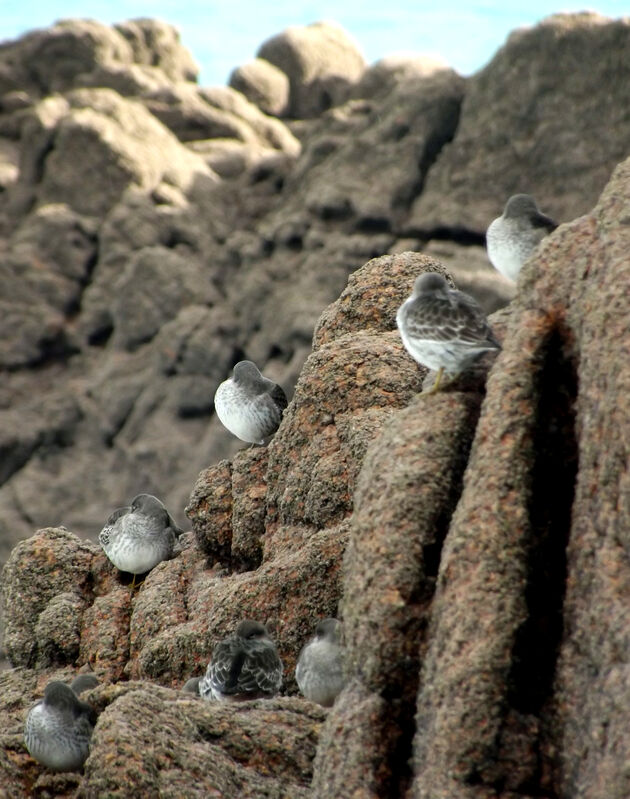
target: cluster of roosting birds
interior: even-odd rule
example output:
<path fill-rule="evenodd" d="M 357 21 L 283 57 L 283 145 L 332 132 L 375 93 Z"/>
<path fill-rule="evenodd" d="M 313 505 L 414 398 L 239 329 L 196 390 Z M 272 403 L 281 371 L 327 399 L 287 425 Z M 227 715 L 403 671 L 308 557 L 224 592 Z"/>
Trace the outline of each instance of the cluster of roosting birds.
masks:
<path fill-rule="evenodd" d="M 501 349 L 478 303 L 469 295 L 450 288 L 442 275 L 428 272 L 417 278 L 411 296 L 400 306 L 396 319 L 402 342 L 414 361 L 438 373 L 429 394 L 444 386 L 443 374 L 452 379 L 470 367 L 485 352 Z M 208 700 L 235 701 L 270 698 L 281 691 L 283 664 L 265 626 L 254 620 L 243 620 L 232 635 L 217 643 L 204 676 L 191 678 L 182 689 Z M 78 696 L 97 682 L 93 675 L 81 675 L 70 685 L 57 681 L 47 684 L 43 699 L 30 710 L 25 727 L 25 743 L 32 756 L 51 769 L 60 771 L 80 769 L 88 754 L 90 738 L 96 719 L 94 710 Z M 177 554 L 181 532 L 159 498 L 142 493 L 134 498 L 130 506 L 114 511 L 99 536 L 99 542 L 114 567 L 134 575 L 133 590 L 136 576 L 145 574 L 162 561 Z M 219 385 L 214 398 L 215 410 L 223 426 L 240 439 L 251 444 L 264 444 L 277 430 L 288 401 L 281 386 L 263 376 L 252 361 L 241 361 L 235 365 L 232 376 Z M 529 258 L 543 237 L 555 229 L 555 222 L 539 212 L 533 197 L 521 194 L 510 197 L 501 216 L 493 221 L 487 231 L 487 253 L 496 270 L 515 281 L 523 263 Z M 314 636 L 300 652 L 295 674 L 298 687 L 305 697 L 324 706 L 331 706 L 344 686 L 342 626 L 337 619 L 327 618 L 317 625 Z"/>

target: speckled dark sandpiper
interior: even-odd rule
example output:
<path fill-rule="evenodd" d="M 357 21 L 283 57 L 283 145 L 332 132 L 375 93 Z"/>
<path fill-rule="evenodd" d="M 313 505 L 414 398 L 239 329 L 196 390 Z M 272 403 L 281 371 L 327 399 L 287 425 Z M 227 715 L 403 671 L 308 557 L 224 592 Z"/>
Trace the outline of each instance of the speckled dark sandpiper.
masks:
<path fill-rule="evenodd" d="M 526 194 L 518 194 L 509 198 L 501 216 L 492 221 L 487 230 L 486 237 L 488 257 L 495 268 L 503 275 L 512 281 L 516 281 L 522 265 L 532 254 L 542 239 L 556 229 L 557 225 L 553 220 L 540 212 L 533 197 Z"/>
<path fill-rule="evenodd" d="M 46 686 L 43 699 L 30 710 L 25 724 L 24 739 L 29 752 L 38 762 L 54 771 L 75 771 L 81 768 L 88 755 L 90 740 L 96 720 L 96 713 L 92 707 L 79 699 L 69 686 L 59 681 L 53 681 Z"/>
<path fill-rule="evenodd" d="M 437 371 L 436 381 L 427 394 L 438 390 L 444 371 L 452 379 L 464 371 L 487 351 L 500 349 L 500 345 L 494 336 L 481 308 L 471 296 L 449 287 L 444 277 L 438 273 L 424 273 L 416 279 L 412 294 L 400 307 L 397 313 L 396 320 L 403 343 L 410 355 L 420 364 Z"/>
<path fill-rule="evenodd" d="M 238 625 L 235 633 L 217 644 L 214 649 L 205 676 L 199 681 L 199 694 L 205 699 L 214 699 L 235 701 L 262 698 L 272 698 L 279 692 L 282 682 L 283 666 L 273 642 L 269 637 L 265 626 L 255 621 L 245 620 Z"/>
<path fill-rule="evenodd" d="M 113 512 L 99 536 L 99 541 L 108 558 L 118 569 L 136 575 L 145 573 L 162 561 L 172 557 L 177 543 L 178 535 L 182 532 L 173 521 L 162 502 L 154 496 L 147 494 L 138 494 L 129 507 L 120 508 Z"/>
<path fill-rule="evenodd" d="M 287 398 L 281 386 L 263 376 L 252 361 L 241 361 L 233 368 L 233 376 L 220 384 L 215 394 L 214 400 L 215 410 L 220 421 L 230 432 L 243 441 L 250 443 L 263 444 L 278 429 L 284 410 L 287 406 Z"/>
<path fill-rule="evenodd" d="M 302 648 L 297 662 L 295 674 L 299 689 L 306 698 L 323 706 L 328 707 L 332 706 L 336 698 L 346 683 L 343 668 L 342 626 L 340 621 L 334 618 L 327 618 L 317 624 L 314 637 Z"/>

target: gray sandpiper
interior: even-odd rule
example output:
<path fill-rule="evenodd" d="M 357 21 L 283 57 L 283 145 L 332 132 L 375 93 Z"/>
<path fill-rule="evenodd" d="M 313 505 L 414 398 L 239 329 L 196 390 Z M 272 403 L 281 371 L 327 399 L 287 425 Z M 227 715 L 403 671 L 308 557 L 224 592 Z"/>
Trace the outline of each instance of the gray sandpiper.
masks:
<path fill-rule="evenodd" d="M 130 506 L 117 509 L 111 515 L 99 535 L 99 542 L 111 562 L 120 570 L 131 573 L 135 576 L 147 572 L 159 563 L 172 557 L 181 530 L 173 521 L 162 502 L 151 494 L 138 494 L 132 501 Z"/>
<path fill-rule="evenodd" d="M 296 681 L 301 692 L 307 699 L 326 707 L 331 707 L 346 683 L 343 670 L 342 626 L 340 621 L 334 618 L 327 618 L 317 624 L 314 637 L 301 649 L 295 671 Z"/>
<path fill-rule="evenodd" d="M 43 765 L 55 771 L 77 771 L 82 767 L 89 753 L 89 745 L 96 719 L 96 712 L 90 705 L 80 700 L 69 686 L 59 681 L 52 681 L 46 686 L 43 698 L 30 711 L 27 717 L 24 733 L 24 741 L 31 756 Z"/>
<path fill-rule="evenodd" d="M 220 421 L 231 433 L 243 441 L 254 444 L 263 444 L 279 427 L 284 410 L 287 406 L 287 399 L 283 388 L 271 380 L 264 377 L 253 362 L 245 360 L 236 364 L 233 370 L 233 376 L 220 384 L 215 394 L 214 400 L 215 410 Z"/>
<path fill-rule="evenodd" d="M 511 280 L 516 281 L 523 263 L 529 258 L 543 238 L 556 229 L 557 225 L 553 220 L 540 212 L 533 197 L 526 194 L 518 194 L 509 198 L 500 217 L 493 220 L 487 230 L 486 237 L 488 257 L 494 267 L 504 276 Z"/>
<path fill-rule="evenodd" d="M 415 361 L 437 372 L 435 383 L 427 393 L 432 393 L 438 390 L 444 371 L 452 379 L 468 368 L 487 351 L 501 349 L 480 306 L 471 296 L 449 287 L 444 277 L 438 273 L 424 273 L 416 279 L 412 294 L 400 307 L 395 318 L 404 346 Z"/>
<path fill-rule="evenodd" d="M 272 698 L 279 692 L 282 682 L 283 666 L 273 642 L 270 638 L 265 626 L 253 620 L 244 620 L 238 626 L 234 634 L 219 642 L 215 647 L 205 675 L 199 682 L 199 693 L 206 701 L 212 699 L 235 701 L 263 698 Z"/>

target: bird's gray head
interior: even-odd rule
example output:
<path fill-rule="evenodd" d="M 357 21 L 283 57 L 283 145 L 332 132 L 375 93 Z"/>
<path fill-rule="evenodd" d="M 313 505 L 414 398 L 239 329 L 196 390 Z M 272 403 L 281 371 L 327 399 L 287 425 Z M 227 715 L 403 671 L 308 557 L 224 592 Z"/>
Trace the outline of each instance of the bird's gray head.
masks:
<path fill-rule="evenodd" d="M 238 626 L 236 630 L 236 635 L 242 638 L 250 639 L 259 638 L 267 638 L 268 634 L 265 626 L 253 620 L 243 620 Z"/>
<path fill-rule="evenodd" d="M 234 366 L 233 373 L 233 378 L 235 382 L 248 385 L 259 383 L 261 381 L 262 377 L 261 373 L 253 362 L 245 360 L 239 362 Z"/>
<path fill-rule="evenodd" d="M 419 276 L 414 283 L 413 296 L 417 296 L 430 293 L 433 294 L 442 294 L 447 295 L 449 287 L 445 278 L 440 273 L 426 273 Z"/>
<path fill-rule="evenodd" d="M 503 214 L 504 218 L 526 218 L 539 213 L 539 210 L 535 201 L 531 195 L 523 194 L 517 194 L 509 198 L 505 206 Z"/>
<path fill-rule="evenodd" d="M 164 504 L 159 499 L 152 495 L 148 494 L 139 494 L 132 499 L 131 506 L 131 512 L 138 512 L 146 514 L 158 515 L 166 512 Z"/>
<path fill-rule="evenodd" d="M 62 710 L 78 710 L 82 704 L 72 689 L 66 684 L 60 681 L 51 681 L 46 687 L 44 693 L 44 705 Z"/>
<path fill-rule="evenodd" d="M 317 624 L 315 631 L 316 637 L 319 639 L 325 639 L 329 641 L 337 643 L 341 640 L 342 632 L 342 625 L 340 621 L 335 618 L 326 618 Z"/>

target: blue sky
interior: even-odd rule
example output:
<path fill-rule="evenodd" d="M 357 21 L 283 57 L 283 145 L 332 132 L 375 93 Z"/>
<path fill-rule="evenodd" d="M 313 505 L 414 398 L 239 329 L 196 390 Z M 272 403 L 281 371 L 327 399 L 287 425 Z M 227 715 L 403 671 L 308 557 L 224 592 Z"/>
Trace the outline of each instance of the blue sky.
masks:
<path fill-rule="evenodd" d="M 487 62 L 513 29 L 532 24 L 556 11 L 575 11 L 589 8 L 612 18 L 630 14 L 630 2 L 626 0 L 601 0 L 593 5 L 564 3 L 552 4 L 538 0 L 511 2 L 492 0 L 465 3 L 460 0 L 429 0 L 393 0 L 389 3 L 371 3 L 366 0 L 313 0 L 307 3 L 296 0 L 278 0 L 268 5 L 255 0 L 132 0 L 31 0 L 20 2 L 0 0 L 0 40 L 12 39 L 33 28 L 45 27 L 62 18 L 87 17 L 110 23 L 141 16 L 162 18 L 178 27 L 184 44 L 193 54 L 201 69 L 200 82 L 205 85 L 225 84 L 233 68 L 252 58 L 263 41 L 291 25 L 307 24 L 322 19 L 335 20 L 351 34 L 370 63 L 394 52 L 408 52 L 437 55 L 463 74 L 471 74 Z"/>

